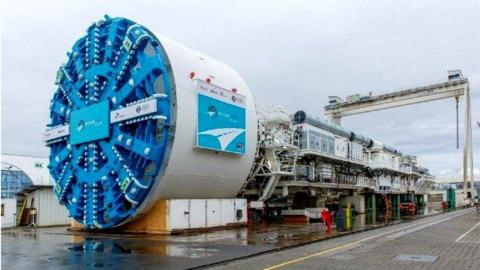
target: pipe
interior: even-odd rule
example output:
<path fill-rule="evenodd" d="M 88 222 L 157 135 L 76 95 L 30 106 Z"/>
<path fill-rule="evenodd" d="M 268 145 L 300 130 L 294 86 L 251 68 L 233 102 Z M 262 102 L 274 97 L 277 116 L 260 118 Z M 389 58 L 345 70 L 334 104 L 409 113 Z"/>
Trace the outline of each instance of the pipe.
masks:
<path fill-rule="evenodd" d="M 396 149 L 390 146 L 384 145 L 383 150 L 387 151 L 388 152 L 401 155 L 402 153 Z"/>
<path fill-rule="evenodd" d="M 373 145 L 373 140 L 369 138 L 359 134 L 354 134 L 356 133 L 352 132 L 353 136 L 353 138 L 349 140 L 359 143 L 368 148 L 371 148 Z"/>
<path fill-rule="evenodd" d="M 330 132 L 336 135 L 347 138 L 352 142 L 356 142 L 370 149 L 376 149 L 380 150 L 382 149 L 387 152 L 401 155 L 401 152 L 391 146 L 387 146 L 382 143 L 376 141 L 360 134 L 355 133 L 342 127 L 329 123 L 326 121 L 310 115 L 303 111 L 298 111 L 293 115 L 293 120 L 294 124 L 301 124 L 305 123 Z"/>
<path fill-rule="evenodd" d="M 304 111 L 298 111 L 294 114 L 293 121 L 296 124 L 300 124 L 305 123 L 316 127 L 330 132 L 336 135 L 348 138 L 351 142 L 355 137 L 354 133 L 339 126 L 334 125 L 329 123 L 325 121 L 311 116 L 306 114 Z"/>

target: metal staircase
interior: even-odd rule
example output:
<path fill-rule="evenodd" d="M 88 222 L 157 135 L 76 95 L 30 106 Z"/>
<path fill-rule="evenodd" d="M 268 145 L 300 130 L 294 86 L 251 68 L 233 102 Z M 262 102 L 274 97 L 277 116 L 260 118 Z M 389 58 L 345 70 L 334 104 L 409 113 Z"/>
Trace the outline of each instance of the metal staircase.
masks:
<path fill-rule="evenodd" d="M 415 185 L 415 193 L 418 193 L 422 191 L 424 184 L 426 180 L 426 178 L 422 177 L 417 181 L 417 183 Z"/>
<path fill-rule="evenodd" d="M 255 191 L 249 190 L 250 192 L 258 194 L 258 201 L 267 201 L 273 194 L 281 178 L 285 176 L 293 176 L 297 157 L 291 154 L 293 150 L 298 149 L 296 142 L 298 137 L 292 128 L 282 125 L 278 125 L 272 122 L 263 122 L 261 126 L 264 130 L 264 135 L 260 139 L 259 147 L 261 148 L 261 156 L 252 168 L 248 179 L 240 192 L 247 191 L 249 184 L 255 182 L 256 184 L 251 186 L 257 187 Z"/>

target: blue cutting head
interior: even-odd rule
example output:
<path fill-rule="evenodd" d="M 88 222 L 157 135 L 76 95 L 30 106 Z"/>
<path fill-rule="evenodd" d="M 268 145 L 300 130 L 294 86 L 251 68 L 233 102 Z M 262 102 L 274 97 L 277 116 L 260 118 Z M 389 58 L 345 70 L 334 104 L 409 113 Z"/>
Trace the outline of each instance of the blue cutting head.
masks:
<path fill-rule="evenodd" d="M 53 97 L 50 108 L 50 122 L 45 141 L 50 148 L 50 159 L 49 170 L 55 181 L 55 192 L 60 203 L 64 204 L 73 218 L 88 228 L 107 228 L 117 226 L 135 217 L 139 211 L 147 204 L 149 194 L 164 170 L 169 157 L 169 152 L 173 139 L 174 110 L 175 98 L 173 77 L 167 56 L 160 42 L 144 27 L 124 18 L 111 18 L 107 17 L 89 27 L 86 34 L 75 43 L 66 63 L 59 68 L 56 81 L 58 88 Z"/>

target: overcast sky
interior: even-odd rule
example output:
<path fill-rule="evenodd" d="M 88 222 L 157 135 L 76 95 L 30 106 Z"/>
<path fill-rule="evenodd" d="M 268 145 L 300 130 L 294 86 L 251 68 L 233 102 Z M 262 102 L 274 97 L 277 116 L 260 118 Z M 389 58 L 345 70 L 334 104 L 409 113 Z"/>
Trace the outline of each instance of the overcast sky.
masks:
<path fill-rule="evenodd" d="M 241 73 L 256 97 L 271 104 L 283 106 L 292 113 L 300 108 L 321 117 L 329 95 L 345 96 L 354 93 L 367 94 L 371 91 L 377 94 L 446 80 L 448 69 L 461 69 L 470 80 L 472 93 L 472 108 L 476 165 L 480 162 L 480 130 L 475 123 L 480 117 L 480 1 L 443 1 L 439 0 L 419 1 L 260 1 L 162 1 L 28 1 L 2 1 L 1 28 L 2 152 L 7 153 L 47 156 L 49 151 L 42 144 L 42 134 L 48 121 L 49 102 L 55 90 L 54 80 L 57 69 L 66 59 L 66 53 L 92 22 L 102 18 L 104 14 L 127 17 L 149 28 L 230 65 Z M 405 153 L 414 154 L 436 175 L 456 175 L 460 172 L 462 151 L 456 149 L 455 116 L 455 103 L 453 99 L 344 118 L 342 123 L 346 127 L 397 147 Z"/>

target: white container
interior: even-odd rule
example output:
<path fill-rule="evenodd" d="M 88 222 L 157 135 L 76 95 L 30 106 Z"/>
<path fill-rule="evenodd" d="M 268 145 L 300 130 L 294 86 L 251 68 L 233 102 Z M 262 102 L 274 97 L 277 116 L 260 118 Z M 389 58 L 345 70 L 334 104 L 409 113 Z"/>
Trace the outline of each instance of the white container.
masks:
<path fill-rule="evenodd" d="M 393 181 L 392 188 L 392 189 L 401 190 L 402 186 L 401 179 L 399 177 L 395 177 Z"/>
<path fill-rule="evenodd" d="M 39 188 L 26 194 L 27 206 L 28 207 L 33 203 L 33 208 L 37 208 L 37 215 L 36 226 L 48 226 L 65 225 L 70 223 L 70 219 L 68 216 L 67 210 L 61 205 L 59 204 L 55 197 L 53 189 L 50 187 L 37 187 Z"/>
<path fill-rule="evenodd" d="M 244 224 L 247 220 L 246 209 L 247 203 L 245 199 L 174 199 L 172 200 L 168 200 L 168 220 L 169 228 L 166 229 L 172 231 L 179 230 L 219 227 L 235 224 Z"/>
<path fill-rule="evenodd" d="M 356 161 L 363 161 L 363 147 L 361 144 L 354 142 L 349 142 L 349 158 Z"/>
<path fill-rule="evenodd" d="M 335 139 L 335 155 L 344 158 L 348 158 L 348 139 L 341 137 L 336 136 Z"/>
<path fill-rule="evenodd" d="M 400 165 L 398 156 L 397 155 L 393 155 L 392 162 L 392 169 L 397 170 L 399 170 L 399 165 Z"/>
<path fill-rule="evenodd" d="M 383 176 L 383 175 L 378 177 L 378 182 L 379 186 L 384 187 L 392 187 L 391 178 L 387 176 Z"/>
<path fill-rule="evenodd" d="M 14 226 L 16 221 L 15 221 L 17 210 L 17 200 L 15 199 L 2 199 L 1 204 L 2 209 L 1 226 L 3 228 L 7 228 L 12 227 Z"/>

